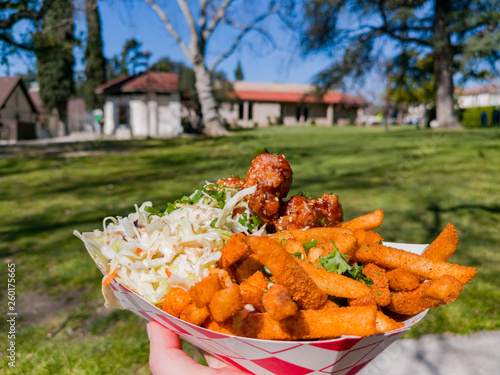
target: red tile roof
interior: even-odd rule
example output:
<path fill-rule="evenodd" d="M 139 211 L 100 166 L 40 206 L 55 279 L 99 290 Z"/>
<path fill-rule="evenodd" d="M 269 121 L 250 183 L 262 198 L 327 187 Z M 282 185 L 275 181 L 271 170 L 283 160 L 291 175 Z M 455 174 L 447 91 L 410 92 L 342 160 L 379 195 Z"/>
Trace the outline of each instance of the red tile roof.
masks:
<path fill-rule="evenodd" d="M 96 88 L 95 92 L 99 94 L 113 94 L 127 92 L 144 92 L 148 91 L 157 92 L 170 92 L 177 91 L 178 87 L 178 75 L 175 73 L 153 72 L 148 72 L 137 75 L 118 78 Z"/>
<path fill-rule="evenodd" d="M 364 101 L 358 98 L 335 92 L 329 92 L 324 94 L 322 98 L 316 97 L 314 95 L 297 92 L 287 92 L 265 91 L 257 91 L 235 90 L 236 94 L 240 100 L 249 101 L 278 102 L 319 102 L 329 104 L 341 104 L 364 105 Z"/>
<path fill-rule="evenodd" d="M 470 88 L 459 90 L 459 94 L 463 96 L 465 95 L 469 95 L 490 94 L 497 94 L 499 93 L 499 89 L 497 86 L 493 85 L 486 85 L 484 86 L 477 87 L 473 88 Z"/>

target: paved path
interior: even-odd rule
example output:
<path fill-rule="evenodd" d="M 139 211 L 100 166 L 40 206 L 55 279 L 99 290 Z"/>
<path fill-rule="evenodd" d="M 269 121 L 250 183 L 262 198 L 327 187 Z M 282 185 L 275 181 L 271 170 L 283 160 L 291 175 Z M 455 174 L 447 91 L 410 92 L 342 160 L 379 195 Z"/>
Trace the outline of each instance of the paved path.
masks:
<path fill-rule="evenodd" d="M 468 336 L 455 336 L 450 334 L 434 335 L 427 335 L 415 340 L 411 339 L 399 340 L 394 343 L 361 371 L 358 375 L 473 375 L 500 375 L 500 331 L 484 331 Z"/>

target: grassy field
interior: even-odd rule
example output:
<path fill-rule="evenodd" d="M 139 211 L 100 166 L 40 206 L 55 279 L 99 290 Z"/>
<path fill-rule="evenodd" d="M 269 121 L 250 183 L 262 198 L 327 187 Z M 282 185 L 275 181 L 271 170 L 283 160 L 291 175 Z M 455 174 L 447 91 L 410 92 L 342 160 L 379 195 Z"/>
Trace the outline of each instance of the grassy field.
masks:
<path fill-rule="evenodd" d="M 188 139 L 134 141 L 96 141 L 73 144 L 0 150 L 0 237 L 1 275 L 5 275 L 8 263 L 16 263 L 16 305 L 18 313 L 16 345 L 17 357 L 16 369 L 8 369 L 4 350 L 0 355 L 2 364 L 0 373 L 21 374 L 148 374 L 148 344 L 144 321 L 127 312 L 104 310 L 100 286 L 101 276 L 82 244 L 72 234 L 73 230 L 88 231 L 101 227 L 102 218 L 111 215 L 124 215 L 133 210 L 133 204 L 149 200 L 161 208 L 207 181 L 234 174 L 244 175 L 251 161 L 254 148 L 265 146 L 273 152 L 285 154 L 292 165 L 294 173 L 292 192 L 307 191 L 316 196 L 326 192 L 339 194 L 347 219 L 380 208 L 385 211 L 385 222 L 378 232 L 389 242 L 429 243 L 450 221 L 459 229 L 460 239 L 458 251 L 449 261 L 480 268 L 478 276 L 467 286 L 459 299 L 450 305 L 433 310 L 405 337 L 413 337 L 427 333 L 452 332 L 467 334 L 475 331 L 500 329 L 500 230 L 500 131 L 488 129 L 441 132 L 396 128 L 387 133 L 379 128 L 272 128 L 237 132 L 234 137 L 219 139 L 192 138 Z M 7 320 L 2 317 L 0 327 L 2 348 L 6 347 Z M 7 305 L 6 293 L 2 292 L 0 303 L 4 312 Z M 5 291 L 7 276 L 2 276 Z"/>

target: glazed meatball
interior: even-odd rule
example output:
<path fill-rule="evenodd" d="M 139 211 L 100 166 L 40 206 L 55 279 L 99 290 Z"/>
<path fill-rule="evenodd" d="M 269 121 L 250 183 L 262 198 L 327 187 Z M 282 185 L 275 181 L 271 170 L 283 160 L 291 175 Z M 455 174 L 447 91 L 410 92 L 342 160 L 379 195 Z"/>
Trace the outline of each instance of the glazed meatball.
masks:
<path fill-rule="evenodd" d="M 229 188 L 243 188 L 245 184 L 245 180 L 239 177 L 230 177 L 225 179 L 220 179 L 215 183 L 219 186 L 225 186 Z"/>
<path fill-rule="evenodd" d="M 283 199 L 288 194 L 292 181 L 292 171 L 290 165 L 282 155 L 274 155 L 267 153 L 262 153 L 253 160 L 246 177 L 245 188 L 257 185 L 257 189 L 255 193 L 246 197 L 250 208 L 265 222 L 270 222 L 277 219 L 279 215 L 279 209 L 282 204 Z"/>

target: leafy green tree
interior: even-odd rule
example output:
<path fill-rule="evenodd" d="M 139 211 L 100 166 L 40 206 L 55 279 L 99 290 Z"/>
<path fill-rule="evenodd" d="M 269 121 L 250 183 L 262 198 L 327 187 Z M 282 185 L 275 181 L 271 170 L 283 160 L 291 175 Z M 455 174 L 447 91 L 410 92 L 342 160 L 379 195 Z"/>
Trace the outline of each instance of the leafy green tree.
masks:
<path fill-rule="evenodd" d="M 40 90 L 40 96 L 46 109 L 51 110 L 55 108 L 57 109 L 60 121 L 64 122 L 64 128 L 65 134 L 69 134 L 69 128 L 67 112 L 67 105 L 70 97 L 74 90 L 74 80 L 73 73 L 74 59 L 73 55 L 74 39 L 73 6 L 72 0 L 55 0 L 51 8 L 47 10 L 42 19 L 42 29 L 33 36 L 37 60 L 38 79 Z"/>
<path fill-rule="evenodd" d="M 141 71 L 145 71 L 147 67 L 147 59 L 148 53 L 142 51 L 142 42 L 137 41 L 134 37 L 126 41 L 121 54 L 114 56 L 106 62 L 107 79 L 109 80 L 121 76 L 137 74 Z"/>
<path fill-rule="evenodd" d="M 500 2 L 496 0 L 488 1 L 468 0 L 318 0 L 308 2 L 305 6 L 306 27 L 303 37 L 303 46 L 306 53 L 326 50 L 336 57 L 331 66 L 316 77 L 316 83 L 329 87 L 337 85 L 346 78 L 357 79 L 364 77 L 373 67 L 380 56 L 375 45 L 390 39 L 396 42 L 400 52 L 404 49 L 415 50 L 425 55 L 432 54 L 436 101 L 436 114 L 440 127 L 453 127 L 459 124 L 454 109 L 454 75 L 461 70 L 467 78 L 484 77 L 484 71 L 492 71 L 495 63 L 499 57 L 498 41 L 500 37 Z"/>
<path fill-rule="evenodd" d="M 87 42 L 85 52 L 86 67 L 85 68 L 85 81 L 82 87 L 82 94 L 88 109 L 98 108 L 102 107 L 102 98 L 93 91 L 106 81 L 105 72 L 106 74 L 106 60 L 103 54 L 103 46 L 101 32 L 101 23 L 97 0 L 86 0 L 85 5 L 87 24 Z"/>
<path fill-rule="evenodd" d="M 242 68 L 241 63 L 239 60 L 238 63 L 234 73 L 235 77 L 235 80 L 240 81 L 244 80 L 244 76 Z"/>

